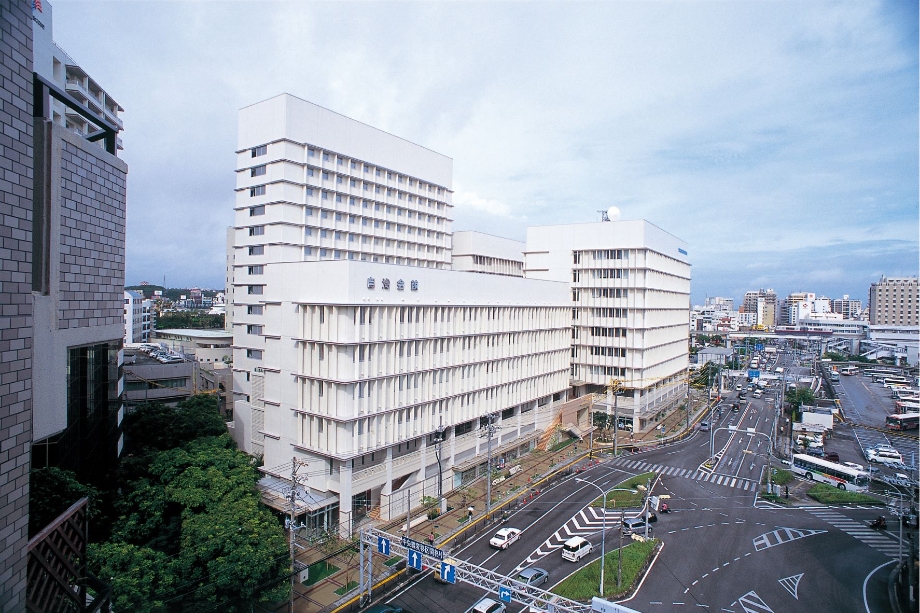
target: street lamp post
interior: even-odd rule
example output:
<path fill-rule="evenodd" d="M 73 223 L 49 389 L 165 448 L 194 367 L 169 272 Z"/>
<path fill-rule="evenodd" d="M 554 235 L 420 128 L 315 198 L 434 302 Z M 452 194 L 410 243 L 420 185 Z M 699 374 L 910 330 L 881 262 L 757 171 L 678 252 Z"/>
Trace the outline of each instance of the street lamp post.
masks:
<path fill-rule="evenodd" d="M 606 498 L 607 492 L 597 484 L 580 478 L 576 478 L 575 481 L 585 483 L 593 486 L 601 491 L 603 499 L 602 514 L 602 545 L 601 560 L 600 577 L 599 594 L 602 599 L 604 596 L 604 575 L 605 553 L 606 519 Z M 620 582 L 619 573 L 618 575 L 618 587 Z"/>

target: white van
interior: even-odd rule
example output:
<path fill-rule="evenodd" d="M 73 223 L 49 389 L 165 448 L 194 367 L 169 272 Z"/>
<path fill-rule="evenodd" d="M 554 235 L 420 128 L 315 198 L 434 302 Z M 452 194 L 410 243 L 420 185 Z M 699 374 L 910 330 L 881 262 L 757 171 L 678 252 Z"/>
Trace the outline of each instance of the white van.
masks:
<path fill-rule="evenodd" d="M 886 464 L 897 463 L 902 463 L 903 459 L 900 453 L 895 450 L 881 449 L 883 450 L 870 450 L 867 454 L 867 459 L 871 462 Z"/>
<path fill-rule="evenodd" d="M 563 559 L 576 562 L 593 551 L 593 545 L 584 538 L 576 536 L 569 539 L 563 544 L 562 555 Z"/>

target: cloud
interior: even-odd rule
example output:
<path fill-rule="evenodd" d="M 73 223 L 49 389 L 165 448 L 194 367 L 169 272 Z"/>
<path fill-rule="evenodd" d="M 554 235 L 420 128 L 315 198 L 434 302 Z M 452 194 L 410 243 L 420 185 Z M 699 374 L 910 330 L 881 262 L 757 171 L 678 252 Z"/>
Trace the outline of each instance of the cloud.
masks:
<path fill-rule="evenodd" d="M 454 160 L 455 229 L 474 229 L 521 239 L 527 226 L 596 220 L 598 210 L 619 205 L 624 219 L 643 218 L 689 242 L 693 256 L 693 295 L 741 294 L 760 285 L 861 295 L 879 272 L 916 274 L 918 266 L 918 88 L 917 3 L 882 2 L 688 3 L 390 3 L 238 2 L 124 3 L 54 1 L 54 34 L 57 42 L 125 107 L 124 157 L 129 164 L 128 278 L 160 279 L 164 272 L 178 284 L 223 285 L 225 228 L 232 220 L 237 109 L 286 91 L 449 156 Z M 106 22 L 106 37 L 86 35 Z"/>

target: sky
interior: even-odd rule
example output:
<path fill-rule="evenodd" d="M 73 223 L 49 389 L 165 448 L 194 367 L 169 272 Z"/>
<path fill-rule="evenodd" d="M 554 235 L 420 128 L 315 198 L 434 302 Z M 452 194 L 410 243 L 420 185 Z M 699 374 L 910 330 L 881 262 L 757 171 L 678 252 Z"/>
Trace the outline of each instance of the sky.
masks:
<path fill-rule="evenodd" d="M 153 2 L 53 0 L 54 40 L 125 108 L 122 157 L 128 164 L 127 285 L 147 281 L 172 287 L 224 287 L 226 229 L 233 221 L 237 111 L 285 91 L 453 158 L 454 230 L 476 230 L 524 240 L 526 226 L 599 221 L 599 211 L 617 205 L 624 219 L 645 219 L 689 243 L 692 302 L 700 305 L 707 295 L 741 298 L 746 291 L 772 287 L 781 297 L 798 290 L 867 300 L 868 285 L 883 276 L 916 276 L 920 267 L 918 184 L 918 15 L 916 2 L 692 2 Z"/>

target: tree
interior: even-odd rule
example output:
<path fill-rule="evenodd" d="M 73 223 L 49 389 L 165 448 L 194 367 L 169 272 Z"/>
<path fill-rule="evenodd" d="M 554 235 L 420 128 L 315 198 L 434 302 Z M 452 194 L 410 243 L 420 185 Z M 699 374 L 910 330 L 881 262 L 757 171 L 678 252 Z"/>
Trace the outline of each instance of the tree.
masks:
<path fill-rule="evenodd" d="M 209 314 L 204 312 L 192 311 L 172 311 L 159 314 L 156 319 L 156 329 L 171 329 L 175 328 L 182 329 L 220 329 L 224 327 L 224 314 Z"/>
<path fill-rule="evenodd" d="M 29 536 L 34 536 L 78 500 L 84 496 L 89 498 L 89 507 L 88 511 L 90 520 L 98 515 L 100 493 L 92 487 L 79 482 L 73 472 L 53 467 L 46 467 L 31 471 L 29 478 Z"/>
<path fill-rule="evenodd" d="M 227 432 L 227 427 L 219 412 L 219 402 L 216 395 L 199 394 L 182 401 L 173 407 L 157 403 L 147 403 L 138 407 L 125 417 L 125 430 L 128 441 L 129 451 L 141 451 L 145 449 L 160 450 L 175 449 L 199 437 L 219 436 Z"/>
<path fill-rule="evenodd" d="M 168 610 L 165 599 L 172 595 L 175 582 L 175 578 L 170 569 L 170 561 L 167 555 L 152 549 L 121 542 L 90 543 L 87 551 L 89 564 L 96 576 L 110 584 L 113 589 L 112 603 L 114 610 L 142 613 Z"/>

